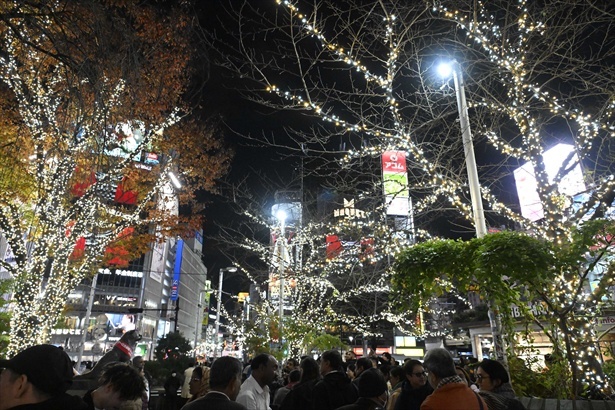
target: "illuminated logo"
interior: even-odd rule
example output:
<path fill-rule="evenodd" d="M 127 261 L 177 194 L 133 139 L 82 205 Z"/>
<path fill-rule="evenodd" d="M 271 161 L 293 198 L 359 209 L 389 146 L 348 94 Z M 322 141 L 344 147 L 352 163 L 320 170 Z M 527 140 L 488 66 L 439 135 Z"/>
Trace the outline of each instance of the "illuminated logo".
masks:
<path fill-rule="evenodd" d="M 354 199 L 349 200 L 343 199 L 344 204 L 344 208 L 340 209 L 334 210 L 334 217 L 349 217 L 366 218 L 367 212 L 354 208 Z"/>

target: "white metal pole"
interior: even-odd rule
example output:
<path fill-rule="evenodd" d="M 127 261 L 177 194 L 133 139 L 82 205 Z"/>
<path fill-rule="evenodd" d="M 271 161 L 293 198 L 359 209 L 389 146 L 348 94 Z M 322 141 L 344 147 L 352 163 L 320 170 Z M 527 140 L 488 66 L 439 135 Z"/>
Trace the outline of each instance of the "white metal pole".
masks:
<path fill-rule="evenodd" d="M 457 62 L 453 68 L 453 73 L 459 113 L 463 144 L 466 161 L 466 165 L 471 198 L 473 215 L 477 238 L 483 237 L 487 231 L 478 176 L 477 168 L 468 113 L 463 76 Z"/>
<path fill-rule="evenodd" d="M 221 307 L 221 303 L 223 284 L 224 269 L 220 269 L 219 274 L 219 287 L 218 294 L 217 307 L 215 327 L 215 338 L 214 355 L 214 359 L 217 355 L 219 344 L 219 335 L 220 321 Z"/>
<path fill-rule="evenodd" d="M 279 276 L 279 282 L 280 286 L 279 295 L 279 323 L 280 345 L 282 341 L 282 330 L 284 311 L 284 285 L 285 263 L 285 254 L 286 250 L 285 248 L 286 244 L 285 235 L 285 219 L 280 217 L 280 235 L 278 241 L 280 244 Z"/>

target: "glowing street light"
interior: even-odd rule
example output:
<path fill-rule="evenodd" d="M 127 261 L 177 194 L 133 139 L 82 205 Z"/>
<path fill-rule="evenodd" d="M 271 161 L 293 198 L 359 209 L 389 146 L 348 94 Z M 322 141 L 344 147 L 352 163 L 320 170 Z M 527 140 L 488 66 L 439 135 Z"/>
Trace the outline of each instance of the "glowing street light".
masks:
<path fill-rule="evenodd" d="M 437 70 L 439 76 L 445 79 L 450 78 L 453 74 L 453 67 L 451 63 L 449 62 L 442 62 L 438 65 Z"/>

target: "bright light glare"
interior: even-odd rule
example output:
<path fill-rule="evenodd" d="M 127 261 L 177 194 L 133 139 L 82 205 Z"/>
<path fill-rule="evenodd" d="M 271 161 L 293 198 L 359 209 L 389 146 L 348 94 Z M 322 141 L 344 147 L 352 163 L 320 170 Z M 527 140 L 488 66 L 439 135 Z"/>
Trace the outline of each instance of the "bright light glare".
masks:
<path fill-rule="evenodd" d="M 233 266 L 229 267 L 228 267 L 224 269 L 225 271 L 230 272 L 235 272 L 237 271 L 237 267 Z"/>
<path fill-rule="evenodd" d="M 287 215 L 285 211 L 283 210 L 279 210 L 276 215 L 277 219 L 281 221 L 285 221 L 287 217 Z"/>
<path fill-rule="evenodd" d="M 452 64 L 447 62 L 443 62 L 438 65 L 437 70 L 438 74 L 443 78 L 450 78 L 452 74 L 453 70 Z"/>
<path fill-rule="evenodd" d="M 171 180 L 171 181 L 176 188 L 179 189 L 183 186 L 182 185 L 178 179 L 174 174 L 173 172 L 169 172 L 168 175 Z"/>

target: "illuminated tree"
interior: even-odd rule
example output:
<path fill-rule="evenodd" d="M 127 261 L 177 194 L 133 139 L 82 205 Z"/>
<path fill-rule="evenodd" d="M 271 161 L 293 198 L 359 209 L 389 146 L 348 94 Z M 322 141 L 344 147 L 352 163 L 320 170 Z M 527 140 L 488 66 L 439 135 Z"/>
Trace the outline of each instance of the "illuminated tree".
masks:
<path fill-rule="evenodd" d="M 225 225 L 220 224 L 220 236 L 211 238 L 225 255 L 261 293 L 260 301 L 251 301 L 251 311 L 256 313 L 249 323 L 245 323 L 231 311 L 223 310 L 222 315 L 230 319 L 228 332 L 250 342 L 263 339 L 279 343 L 283 339 L 289 352 L 304 353 L 306 333 L 322 334 L 326 332 L 338 336 L 360 335 L 364 338 L 373 339 L 381 336 L 395 325 L 405 325 L 414 320 L 405 314 L 394 314 L 388 301 L 388 280 L 391 255 L 410 243 L 410 232 L 395 227 L 384 217 L 381 187 L 376 178 L 363 185 L 374 188 L 358 193 L 357 189 L 336 193 L 337 201 L 318 202 L 319 192 L 326 192 L 330 186 L 305 179 L 306 188 L 302 199 L 302 222 L 285 226 L 285 238 L 284 283 L 287 302 L 282 330 L 279 329 L 278 279 L 281 265 L 279 244 L 274 243 L 281 238 L 280 223 L 271 214 L 271 201 L 275 194 L 261 191 L 256 196 L 242 182 L 231 190 L 223 190 L 224 196 L 234 199 L 226 209 L 233 209 L 235 216 Z M 265 187 L 280 186 L 279 182 L 262 178 Z M 351 170 L 344 173 L 348 180 L 354 180 Z M 347 343 L 343 336 L 341 343 Z M 349 205 L 351 197 L 354 205 Z"/>
<path fill-rule="evenodd" d="M 253 140 L 295 152 L 305 149 L 343 165 L 356 158 L 372 158 L 390 149 L 408 152 L 409 181 L 417 226 L 425 231 L 436 232 L 431 215 L 444 215 L 457 225 L 455 214 L 472 221 L 460 128 L 457 124 L 457 107 L 452 84 L 437 77 L 435 68 L 442 59 L 456 59 L 458 69 L 463 71 L 486 216 L 490 226 L 521 229 L 562 247 L 575 246 L 575 232 L 582 221 L 607 215 L 613 199 L 613 160 L 615 68 L 613 64 L 613 3 L 608 1 L 553 0 L 544 2 L 470 1 L 375 2 L 341 1 L 279 1 L 275 7 L 247 2 L 237 9 L 232 22 L 225 21 L 227 31 L 236 26 L 234 38 L 215 33 L 211 36 L 222 52 L 221 63 L 229 70 L 251 80 L 244 91 L 247 97 L 271 109 L 293 111 L 314 120 L 307 128 L 297 125 L 286 128 L 288 138 L 253 136 Z M 585 272 L 576 276 L 585 260 L 570 261 L 566 274 L 552 280 L 553 290 L 548 296 L 567 304 L 571 313 L 580 309 L 595 315 L 595 309 L 579 301 L 591 296 Z M 514 191 L 513 172 L 523 164 L 536 183 L 538 217 L 522 214 Z M 560 142 L 574 147 L 550 172 L 546 152 Z M 570 178 L 577 170 L 581 165 L 584 187 L 570 193 Z M 588 346 L 593 332 L 584 332 L 578 346 Z M 586 373 L 580 377 L 592 383 L 593 375 Z M 523 188 L 522 194 L 533 193 L 534 187 Z M 585 199 L 572 197 L 585 189 Z M 613 271 L 605 269 L 605 284 Z M 469 223 L 464 224 L 465 233 L 471 232 Z"/>
<path fill-rule="evenodd" d="M 426 241 L 401 252 L 398 256 L 396 271 L 392 279 L 392 298 L 398 309 L 417 312 L 433 298 L 451 292 L 465 293 L 478 290 L 487 294 L 500 306 L 506 307 L 501 313 L 512 352 L 524 353 L 524 338 L 528 340 L 530 331 L 542 331 L 553 343 L 553 357 L 567 362 L 569 383 L 560 378 L 562 397 L 575 397 L 581 392 L 579 380 L 602 387 L 605 381 L 596 357 L 597 344 L 600 338 L 596 329 L 602 311 L 613 309 L 612 297 L 615 268 L 613 261 L 614 237 L 610 234 L 615 228 L 615 221 L 596 219 L 572 230 L 570 241 L 556 246 L 548 241 L 519 232 L 499 232 L 469 241 L 438 240 Z M 520 318 L 535 325 L 521 332 L 517 329 Z"/>
<path fill-rule="evenodd" d="M 112 263 L 118 251 L 125 261 L 147 250 L 154 238 L 148 227 L 157 226 L 157 240 L 200 225 L 195 200 L 196 190 L 211 189 L 229 161 L 210 125 L 198 123 L 183 99 L 190 81 L 190 37 L 189 10 L 179 7 L 156 7 L 124 1 L 45 2 L 3 2 L 0 11 L 0 74 L 2 98 L 0 132 L 3 138 L 0 148 L 0 231 L 10 245 L 16 261 L 14 265 L 1 262 L 14 276 L 14 305 L 12 312 L 9 355 L 30 345 L 49 341 L 49 331 L 60 316 L 70 290 L 104 263 Z M 179 203 L 192 208 L 193 216 L 181 217 L 167 211 L 173 201 L 169 176 L 171 171 L 181 179 L 184 187 L 178 193 Z"/>

